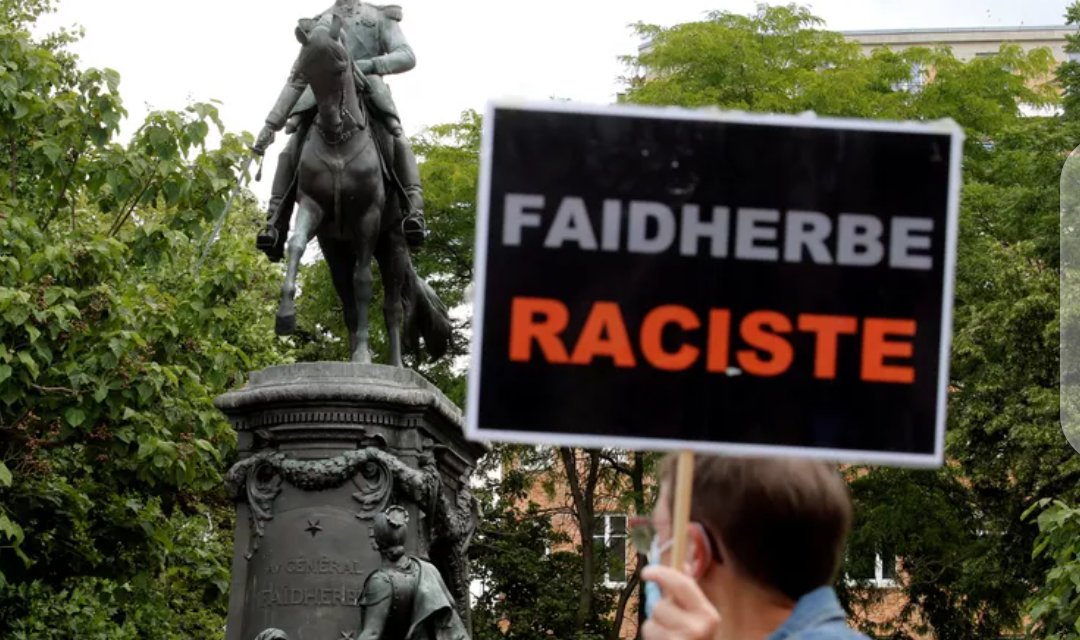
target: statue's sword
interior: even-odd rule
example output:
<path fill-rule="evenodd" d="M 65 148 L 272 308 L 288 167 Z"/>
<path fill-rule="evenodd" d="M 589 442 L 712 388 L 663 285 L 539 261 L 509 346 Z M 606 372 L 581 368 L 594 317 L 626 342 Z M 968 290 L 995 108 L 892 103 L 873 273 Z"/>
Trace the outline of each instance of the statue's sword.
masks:
<path fill-rule="evenodd" d="M 225 206 L 217 221 L 210 237 L 205 244 L 201 255 L 194 270 L 194 275 L 198 275 L 202 265 L 206 258 L 212 245 L 216 240 L 226 219 L 233 201 L 244 184 L 242 176 L 246 175 L 252 163 L 257 155 L 253 152 L 245 160 L 240 173 L 241 177 L 230 194 Z M 261 177 L 262 163 L 260 158 L 260 163 L 258 175 L 256 175 L 255 180 L 259 181 Z"/>

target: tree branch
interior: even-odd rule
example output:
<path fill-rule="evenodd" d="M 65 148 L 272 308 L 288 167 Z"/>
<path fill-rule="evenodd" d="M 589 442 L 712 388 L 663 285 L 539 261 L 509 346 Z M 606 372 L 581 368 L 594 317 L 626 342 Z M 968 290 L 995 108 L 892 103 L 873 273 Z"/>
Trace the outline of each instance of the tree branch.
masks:
<path fill-rule="evenodd" d="M 634 592 L 638 585 L 640 577 L 640 565 L 630 577 L 621 592 L 617 606 L 614 622 L 609 640 L 619 640 L 621 636 L 621 630 L 625 616 L 625 611 L 630 598 Z M 638 605 L 642 610 L 644 607 L 644 602 L 639 601 Z"/>
<path fill-rule="evenodd" d="M 48 393 L 52 393 L 56 392 L 65 393 L 71 395 L 78 395 L 78 392 L 72 389 L 64 387 L 49 387 L 32 384 L 31 386 L 35 389 L 42 392 Z"/>
<path fill-rule="evenodd" d="M 567 476 L 567 480 L 570 490 L 574 506 L 575 514 L 578 518 L 580 523 L 582 517 L 582 509 L 584 505 L 584 497 L 581 490 L 580 481 L 576 464 L 576 457 L 572 449 L 564 447 L 560 447 L 559 451 Z"/>
<path fill-rule="evenodd" d="M 10 198 L 15 200 L 16 196 L 18 173 L 18 152 L 17 139 L 14 132 L 9 135 L 10 163 L 9 167 L 10 179 Z"/>
<path fill-rule="evenodd" d="M 111 237 L 115 235 L 130 216 L 143 196 L 149 189 L 152 186 L 157 169 L 160 165 L 160 159 L 158 159 L 150 170 L 145 184 L 140 192 L 131 200 L 127 201 L 121 209 L 121 213 L 111 227 L 107 235 Z"/>
<path fill-rule="evenodd" d="M 46 230 L 58 212 L 61 202 L 64 198 L 68 190 L 82 152 L 79 150 L 75 152 L 72 165 L 65 178 L 59 194 L 50 213 L 43 223 L 42 227 L 42 231 Z M 74 205 L 72 208 L 73 213 L 72 218 L 72 231 L 75 231 L 75 226 Z"/>
<path fill-rule="evenodd" d="M 628 467 L 618 462 L 614 457 L 607 453 L 600 452 L 600 457 L 615 471 L 629 477 L 633 478 L 633 471 Z"/>
<path fill-rule="evenodd" d="M 149 189 L 153 182 L 152 175 L 147 181 L 142 189 L 134 199 L 130 202 L 130 206 L 127 207 L 125 212 L 122 208 L 122 213 L 113 224 L 109 231 L 108 236 L 113 238 L 130 216 L 137 204 Z"/>
<path fill-rule="evenodd" d="M 599 467 L 600 457 L 598 451 L 593 450 L 589 452 L 589 468 L 586 483 L 585 498 L 590 518 L 593 512 L 595 497 L 595 490 L 599 475 Z"/>

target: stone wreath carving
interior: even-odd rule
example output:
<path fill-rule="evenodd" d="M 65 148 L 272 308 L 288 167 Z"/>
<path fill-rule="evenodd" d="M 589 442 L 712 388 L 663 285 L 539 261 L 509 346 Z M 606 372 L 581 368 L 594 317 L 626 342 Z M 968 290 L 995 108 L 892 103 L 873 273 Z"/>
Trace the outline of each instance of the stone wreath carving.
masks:
<path fill-rule="evenodd" d="M 245 556 L 249 561 L 259 547 L 259 541 L 265 533 L 265 523 L 273 518 L 272 509 L 274 501 L 281 491 L 282 478 L 273 467 L 265 464 L 261 461 L 257 461 L 244 469 L 243 478 L 251 515 L 252 534 L 250 538 L 249 549 Z"/>
<path fill-rule="evenodd" d="M 468 556 L 468 550 L 479 521 L 479 507 L 472 493 L 466 488 L 449 495 L 440 493 L 433 532 L 435 536 L 433 543 L 443 542 L 440 563 L 447 577 L 448 587 L 457 602 L 458 608 L 466 620 L 466 624 L 471 624 L 469 591 L 470 579 Z"/>
<path fill-rule="evenodd" d="M 310 460 L 288 458 L 284 453 L 269 451 L 257 454 L 235 464 L 225 476 L 225 488 L 234 500 L 247 500 L 250 509 L 252 533 L 245 558 L 250 560 L 259 547 L 259 541 L 264 535 L 266 522 L 273 519 L 273 502 L 280 493 L 283 480 L 302 490 L 315 491 L 339 487 L 350 481 L 360 490 L 352 495 L 359 504 L 357 518 L 368 520 L 385 507 L 395 489 L 399 495 L 409 498 L 426 510 L 428 519 L 433 516 L 440 483 L 437 471 L 431 466 L 418 470 L 407 465 L 393 455 L 372 447 L 345 452 L 334 458 Z"/>
<path fill-rule="evenodd" d="M 352 498 L 360 505 L 357 517 L 363 520 L 373 520 L 375 515 L 385 510 L 390 500 L 393 483 L 393 474 L 386 465 L 378 461 L 373 460 L 365 463 L 360 467 L 359 474 L 351 478 L 358 491 L 352 494 Z"/>

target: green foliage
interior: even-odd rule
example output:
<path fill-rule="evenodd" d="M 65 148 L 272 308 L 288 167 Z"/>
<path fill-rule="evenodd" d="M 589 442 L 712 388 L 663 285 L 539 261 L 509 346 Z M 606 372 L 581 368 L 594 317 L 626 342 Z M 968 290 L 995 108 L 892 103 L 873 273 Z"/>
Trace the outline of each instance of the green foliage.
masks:
<path fill-rule="evenodd" d="M 481 524 L 470 550 L 473 578 L 481 582 L 485 590 L 473 609 L 474 637 L 478 640 L 502 640 L 506 638 L 525 640 L 548 640 L 553 637 L 580 640 L 604 640 L 611 634 L 611 621 L 606 614 L 614 608 L 616 593 L 599 585 L 593 590 L 594 606 L 583 626 L 577 623 L 578 601 L 582 586 L 582 556 L 566 532 L 552 528 L 551 512 L 542 512 L 535 503 L 528 502 L 528 494 L 535 478 L 518 470 L 507 470 L 501 482 L 491 483 L 481 495 Z M 507 460 L 513 459 L 512 448 L 506 448 Z"/>
<path fill-rule="evenodd" d="M 1059 177 L 1066 156 L 1080 141 L 1080 129 L 1057 118 L 1023 118 L 1020 104 L 1054 105 L 1057 97 L 1048 79 L 1055 65 L 1048 49 L 1025 52 L 1006 44 L 996 55 L 961 63 L 947 49 L 880 50 L 862 57 L 857 46 L 828 31 L 803 7 L 762 6 L 750 17 L 715 11 L 704 21 L 667 28 L 638 24 L 636 32 L 651 39 L 653 46 L 626 61 L 633 72 L 623 99 L 632 102 L 794 113 L 811 110 L 823 115 L 928 120 L 950 117 L 967 130 L 956 286 L 946 468 L 933 473 L 877 468 L 853 470 L 849 479 L 859 512 L 848 555 L 853 559 L 871 557 L 879 550 L 893 549 L 901 559 L 900 585 L 908 602 L 897 617 L 880 626 L 863 619 L 866 630 L 901 638 L 929 632 L 940 639 L 993 637 L 1023 627 L 1024 602 L 1050 565 L 1045 555 L 1031 560 L 1015 550 L 1032 548 L 1037 531 L 1019 518 L 1033 501 L 1052 496 L 1077 501 L 1080 460 L 1063 440 L 1058 421 L 1059 343 Z M 838 585 L 849 605 L 872 605 L 881 595 L 860 585 Z M 1080 18 L 1080 5 L 1072 5 L 1069 19 Z"/>
<path fill-rule="evenodd" d="M 6 636 L 14 640 L 63 639 L 89 637 L 111 640 L 151 638 L 169 640 L 221 637 L 224 624 L 223 607 L 229 583 L 229 559 L 232 506 L 227 504 L 207 514 L 166 517 L 153 508 L 154 520 L 163 526 L 157 535 L 166 542 L 168 560 L 160 574 L 139 573 L 126 580 L 87 576 L 69 577 L 56 587 L 41 580 L 21 584 L 7 591 L 0 618 L 14 621 Z"/>
<path fill-rule="evenodd" d="M 1053 118 L 1019 120 L 995 132 L 993 151 L 967 159 L 963 190 L 955 299 L 947 452 L 951 465 L 937 473 L 870 469 L 851 483 L 860 514 L 852 545 L 865 555 L 875 544 L 888 543 L 901 559 L 903 591 L 911 600 L 891 626 L 913 633 L 928 623 L 937 638 L 991 637 L 1023 626 L 1024 602 L 1049 566 L 1045 555 L 1032 560 L 1015 551 L 1032 547 L 1037 531 L 1020 517 L 1033 500 L 1056 496 L 1072 501 L 1079 499 L 1080 457 L 1065 443 L 1059 421 L 1059 308 L 1058 177 L 1069 149 L 1080 140 L 1080 129 Z M 874 594 L 851 593 L 854 602 L 868 603 Z"/>
<path fill-rule="evenodd" d="M 951 117 L 967 129 L 974 143 L 1019 116 L 1019 102 L 1044 106 L 1055 102 L 1057 96 L 1049 83 L 1029 84 L 1029 80 L 1048 77 L 1055 63 L 1048 48 L 1024 52 L 1016 45 L 1003 45 L 997 55 L 962 63 L 947 49 L 910 48 L 900 53 L 881 48 L 868 57 L 860 54 L 860 46 L 837 33 L 819 29 L 823 22 L 803 7 L 760 5 L 753 15 L 745 16 L 723 11 L 712 11 L 705 20 L 666 28 L 640 23 L 633 28 L 652 45 L 638 55 L 623 58 L 631 72 L 623 98 L 626 102 L 694 107 L 715 107 L 777 113 L 815 112 L 820 115 L 898 119 L 933 119 Z"/>
<path fill-rule="evenodd" d="M 1029 630 L 1034 636 L 1070 640 L 1080 639 L 1080 509 L 1073 508 L 1061 501 L 1047 498 L 1039 501 L 1024 514 L 1025 519 L 1040 510 L 1037 520 L 1039 535 L 1032 555 L 1033 559 L 1048 558 L 1053 561 L 1053 567 L 1047 572 L 1043 583 L 1031 601 L 1028 613 L 1031 619 Z"/>
<path fill-rule="evenodd" d="M 231 506 L 221 494 L 222 471 L 235 455 L 234 433 L 212 405 L 213 397 L 243 382 L 244 373 L 282 360 L 269 320 L 277 273 L 253 249 L 253 198 L 247 193 L 197 279 L 191 273 L 214 220 L 222 211 L 250 139 L 223 132 L 214 104 L 193 104 L 181 112 L 161 111 L 151 114 L 126 146 L 113 140 L 124 112 L 115 71 L 78 68 L 76 59 L 62 48 L 75 37 L 67 33 L 34 41 L 27 29 L 51 2 L 5 0 L 0 8 L 12 20 L 0 24 L 0 153 L 7 170 L 0 184 L 0 542 L 0 636 L 16 638 L 181 638 L 218 636 L 223 626 L 231 542 Z M 220 149 L 205 148 L 210 126 L 223 133 Z"/>
<path fill-rule="evenodd" d="M 1063 99 L 1064 117 L 1070 121 L 1080 120 L 1080 62 L 1073 60 L 1068 60 L 1059 66 L 1057 73 L 1057 80 L 1065 94 Z M 1066 24 L 1074 26 L 1080 25 L 1080 2 L 1074 1 L 1067 8 L 1065 15 Z M 1067 54 L 1075 54 L 1080 53 L 1080 34 L 1066 34 L 1066 43 L 1065 50 Z"/>

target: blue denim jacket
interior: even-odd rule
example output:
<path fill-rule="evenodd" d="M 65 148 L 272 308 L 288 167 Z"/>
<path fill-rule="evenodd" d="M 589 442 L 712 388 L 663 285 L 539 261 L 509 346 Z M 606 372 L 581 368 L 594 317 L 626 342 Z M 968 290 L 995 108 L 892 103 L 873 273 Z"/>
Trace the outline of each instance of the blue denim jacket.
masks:
<path fill-rule="evenodd" d="M 831 587 L 825 586 L 806 594 L 798 600 L 789 618 L 765 640 L 867 640 L 867 637 L 853 630 L 847 625 L 845 613 Z"/>

